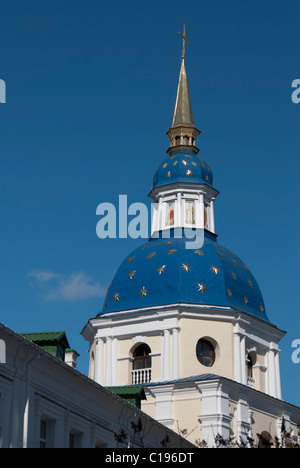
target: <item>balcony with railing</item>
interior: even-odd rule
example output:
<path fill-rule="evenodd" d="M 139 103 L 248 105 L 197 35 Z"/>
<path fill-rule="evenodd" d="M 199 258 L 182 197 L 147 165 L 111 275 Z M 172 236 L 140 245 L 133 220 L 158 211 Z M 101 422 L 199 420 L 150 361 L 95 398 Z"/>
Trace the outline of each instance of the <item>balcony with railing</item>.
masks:
<path fill-rule="evenodd" d="M 147 344 L 143 343 L 137 347 L 133 353 L 133 359 L 132 372 L 131 370 L 132 376 L 132 384 L 136 385 L 137 384 L 149 383 L 151 380 L 151 349 Z"/>
<path fill-rule="evenodd" d="M 151 379 L 151 368 L 141 368 L 143 369 L 139 369 L 133 370 L 131 371 L 132 375 L 132 383 L 133 385 L 145 383 L 150 383 Z"/>

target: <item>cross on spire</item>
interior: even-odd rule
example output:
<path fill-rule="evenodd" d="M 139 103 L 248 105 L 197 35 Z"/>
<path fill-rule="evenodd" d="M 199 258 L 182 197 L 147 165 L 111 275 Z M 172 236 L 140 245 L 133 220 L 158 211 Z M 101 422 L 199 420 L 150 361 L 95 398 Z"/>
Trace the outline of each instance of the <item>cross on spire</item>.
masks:
<path fill-rule="evenodd" d="M 183 26 L 183 33 L 179 32 L 179 33 L 181 36 L 183 40 L 182 57 L 183 60 L 185 57 L 185 43 L 188 42 L 189 44 L 189 41 L 186 36 L 185 33 L 185 23 Z"/>

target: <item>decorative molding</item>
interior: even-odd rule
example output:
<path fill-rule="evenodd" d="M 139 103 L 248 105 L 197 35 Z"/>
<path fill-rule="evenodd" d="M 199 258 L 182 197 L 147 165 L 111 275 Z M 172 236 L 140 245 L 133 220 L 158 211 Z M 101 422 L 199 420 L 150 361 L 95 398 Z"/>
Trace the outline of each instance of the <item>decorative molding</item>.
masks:
<path fill-rule="evenodd" d="M 146 337 L 146 335 L 137 335 L 133 337 L 132 338 L 134 344 L 141 343 L 145 343 Z"/>
<path fill-rule="evenodd" d="M 119 357 L 118 356 L 117 361 L 123 361 L 127 360 L 131 362 L 133 362 L 133 358 L 130 356 L 127 356 L 123 357 Z"/>

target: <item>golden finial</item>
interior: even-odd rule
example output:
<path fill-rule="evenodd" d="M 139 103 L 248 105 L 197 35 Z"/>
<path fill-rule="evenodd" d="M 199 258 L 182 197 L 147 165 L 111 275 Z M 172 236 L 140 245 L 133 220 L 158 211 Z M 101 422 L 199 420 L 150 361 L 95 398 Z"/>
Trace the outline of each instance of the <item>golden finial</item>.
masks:
<path fill-rule="evenodd" d="M 188 42 L 189 44 L 189 41 L 186 36 L 185 33 L 185 23 L 183 26 L 183 33 L 179 32 L 179 33 L 181 36 L 183 40 L 182 58 L 183 60 L 185 57 L 185 42 Z"/>

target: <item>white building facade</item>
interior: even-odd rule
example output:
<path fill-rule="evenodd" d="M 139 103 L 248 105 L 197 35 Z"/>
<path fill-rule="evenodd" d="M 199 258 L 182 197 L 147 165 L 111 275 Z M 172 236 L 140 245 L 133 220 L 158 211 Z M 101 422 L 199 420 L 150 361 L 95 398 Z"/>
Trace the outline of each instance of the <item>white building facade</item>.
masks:
<path fill-rule="evenodd" d="M 182 446 L 190 449 L 192 445 L 150 417 L 136 407 L 76 370 L 72 365 L 68 364 L 1 324 L 0 325 L 0 448 L 106 448 L 149 447 L 159 449 L 163 447 L 162 443 L 167 442 L 167 447 Z M 137 424 L 140 420 L 143 430 L 142 440 L 134 433 L 131 423 Z M 126 436 L 123 440 L 117 439 L 123 429 Z"/>

